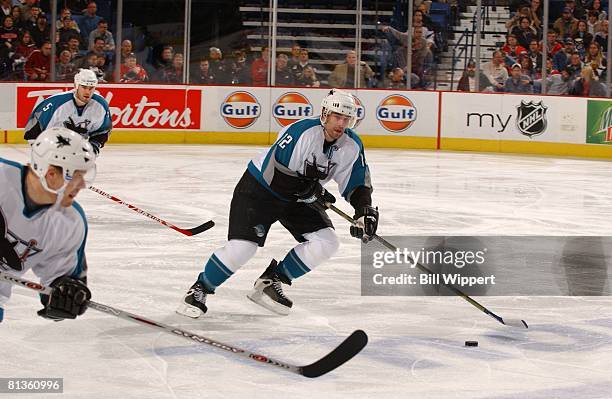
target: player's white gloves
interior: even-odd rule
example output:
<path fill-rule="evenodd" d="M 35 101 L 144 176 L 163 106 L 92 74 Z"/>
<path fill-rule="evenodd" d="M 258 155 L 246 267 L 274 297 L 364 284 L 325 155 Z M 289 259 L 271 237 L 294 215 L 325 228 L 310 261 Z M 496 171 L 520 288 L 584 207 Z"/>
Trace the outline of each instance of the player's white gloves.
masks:
<path fill-rule="evenodd" d="M 376 233 L 378 224 L 379 214 L 378 209 L 368 205 L 367 205 L 357 210 L 353 218 L 357 224 L 350 226 L 350 232 L 351 236 L 361 239 L 363 242 L 367 242 L 373 239 L 373 235 Z"/>

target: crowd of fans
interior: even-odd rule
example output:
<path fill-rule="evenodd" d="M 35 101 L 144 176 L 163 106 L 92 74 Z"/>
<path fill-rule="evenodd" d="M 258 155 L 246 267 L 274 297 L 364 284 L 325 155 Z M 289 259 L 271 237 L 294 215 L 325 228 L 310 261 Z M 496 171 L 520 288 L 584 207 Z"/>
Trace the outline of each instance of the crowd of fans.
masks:
<path fill-rule="evenodd" d="M 71 81 L 80 67 L 93 70 L 101 82 L 113 82 L 116 61 L 120 64 L 119 81 L 131 83 L 148 82 L 183 83 L 184 56 L 170 45 L 163 46 L 156 56 L 143 59 L 135 53 L 131 40 L 123 40 L 120 46 L 120 60 L 115 60 L 115 40 L 107 20 L 97 14 L 97 4 L 92 0 L 64 2 L 65 7 L 58 13 L 57 32 L 54 42 L 50 40 L 49 10 L 41 9 L 39 0 L 0 0 L 2 23 L 0 30 L 0 80 L 41 81 Z M 607 63 L 608 21 L 600 0 L 566 0 L 559 16 L 549 24 L 546 50 L 542 46 L 542 0 L 511 0 L 511 16 L 506 25 L 508 32 L 505 44 L 494 53 L 491 60 L 481 65 L 478 86 L 479 91 L 522 93 L 538 93 L 545 86 L 547 93 L 598 96 L 604 95 Z M 381 23 L 379 30 L 393 45 L 391 61 L 384 69 L 389 72 L 376 75 L 368 63 L 357 59 L 357 54 L 351 48 L 344 52 L 344 60 L 324 75 L 310 63 L 308 50 L 296 42 L 287 53 L 278 51 L 273 66 L 276 86 L 331 87 L 368 87 L 405 88 L 407 76 L 408 34 Z M 269 84 L 270 52 L 266 46 L 256 54 L 245 49 L 231 51 L 227 58 L 218 47 L 211 47 L 207 55 L 190 68 L 186 82 L 198 84 L 241 85 L 262 86 Z M 446 28 L 433 23 L 428 13 L 431 2 L 417 0 L 413 14 L 411 49 L 411 88 L 431 89 L 435 73 L 436 57 L 446 44 L 442 33 Z M 476 63 L 470 61 L 457 85 L 460 91 L 476 91 Z M 56 44 L 55 77 L 50 77 L 51 49 Z M 546 65 L 542 65 L 542 51 L 546 51 Z M 355 81 L 355 68 L 359 68 L 359 82 Z M 546 79 L 542 79 L 542 68 L 546 68 Z"/>
<path fill-rule="evenodd" d="M 549 24 L 546 48 L 542 39 L 543 29 L 542 5 L 541 0 L 521 0 L 512 4 L 513 15 L 506 25 L 508 29 L 505 45 L 494 52 L 491 61 L 481 64 L 480 75 L 476 80 L 476 65 L 474 61 L 470 61 L 459 82 L 458 89 L 462 91 L 475 91 L 478 83 L 478 91 L 518 93 L 540 93 L 544 85 L 547 94 L 585 96 L 606 96 L 606 90 L 608 27 L 608 16 L 602 8 L 601 0 L 565 0 L 560 10 L 561 14 Z M 546 51 L 546 60 L 543 66 L 543 51 Z M 543 70 L 547 72 L 543 80 Z"/>

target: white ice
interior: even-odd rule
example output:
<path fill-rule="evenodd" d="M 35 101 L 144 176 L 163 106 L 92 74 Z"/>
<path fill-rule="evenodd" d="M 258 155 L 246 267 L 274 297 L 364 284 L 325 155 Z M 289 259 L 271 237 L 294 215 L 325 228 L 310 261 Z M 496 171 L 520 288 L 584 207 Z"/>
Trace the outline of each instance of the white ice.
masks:
<path fill-rule="evenodd" d="M 295 242 L 280 226 L 274 225 L 265 248 L 208 300 L 210 311 L 204 319 L 192 320 L 174 314 L 178 301 L 200 272 L 211 251 L 225 242 L 231 194 L 249 159 L 263 148 L 244 146 L 111 145 L 102 150 L 96 186 L 181 227 L 191 227 L 213 218 L 218 226 L 196 237 L 185 237 L 89 190 L 78 196 L 89 218 L 88 262 L 90 286 L 97 301 L 296 364 L 307 364 L 328 352 L 354 329 L 365 329 L 371 340 L 363 352 L 336 371 L 314 380 L 291 374 L 91 310 L 78 320 L 52 323 L 35 316 L 40 303 L 32 292 L 16 287 L 0 328 L 0 377 L 64 377 L 64 398 L 353 398 L 612 398 L 612 299 L 607 297 L 479 297 L 480 302 L 504 317 L 525 319 L 530 325 L 528 332 L 501 326 L 458 297 L 361 297 L 360 288 L 359 242 L 349 236 L 346 222 L 331 214 L 342 245 L 336 257 L 296 282 L 286 291 L 296 304 L 288 317 L 273 316 L 244 297 L 272 257 L 282 258 Z M 612 231 L 612 163 L 604 161 L 490 154 L 386 150 L 367 150 L 375 188 L 374 198 L 381 212 L 380 234 L 475 234 L 610 235 Z M 26 146 L 0 146 L 0 157 L 26 162 Z M 478 348 L 464 348 L 464 340 L 479 340 Z M 349 212 L 350 206 L 340 200 L 339 206 Z M 43 396 L 22 394 L 18 398 Z"/>

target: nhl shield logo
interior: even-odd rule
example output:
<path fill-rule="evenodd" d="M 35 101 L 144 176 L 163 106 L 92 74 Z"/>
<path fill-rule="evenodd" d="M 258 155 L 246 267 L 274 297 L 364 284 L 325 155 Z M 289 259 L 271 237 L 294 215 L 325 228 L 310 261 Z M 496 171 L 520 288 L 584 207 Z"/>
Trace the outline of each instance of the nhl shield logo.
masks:
<path fill-rule="evenodd" d="M 547 127 L 546 114 L 547 107 L 542 104 L 542 101 L 535 103 L 531 101 L 527 102 L 521 101 L 521 103 L 517 108 L 518 112 L 517 119 L 517 127 L 521 133 L 529 137 L 535 136 L 543 133 Z"/>

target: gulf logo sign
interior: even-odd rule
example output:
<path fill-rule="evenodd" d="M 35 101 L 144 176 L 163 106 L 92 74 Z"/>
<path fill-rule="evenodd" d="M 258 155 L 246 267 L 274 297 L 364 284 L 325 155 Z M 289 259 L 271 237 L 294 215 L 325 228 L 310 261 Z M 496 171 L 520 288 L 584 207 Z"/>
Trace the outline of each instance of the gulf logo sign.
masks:
<path fill-rule="evenodd" d="M 383 99 L 377 108 L 376 112 L 376 116 L 380 124 L 387 130 L 393 132 L 400 132 L 406 130 L 413 124 L 417 117 L 417 110 L 411 101 L 405 96 L 394 94 Z"/>
<path fill-rule="evenodd" d="M 280 96 L 275 102 L 273 106 L 272 113 L 278 124 L 284 127 L 301 119 L 313 116 L 314 112 L 313 107 L 306 97 L 301 94 L 294 92 L 288 92 Z"/>
<path fill-rule="evenodd" d="M 256 98 L 248 92 L 244 91 L 237 91 L 228 95 L 221 105 L 221 114 L 226 123 L 234 128 L 241 129 L 249 127 L 258 119 L 261 114 L 261 107 Z"/>
<path fill-rule="evenodd" d="M 365 108 L 360 100 L 354 95 L 353 95 L 356 105 L 357 109 L 356 110 L 356 120 L 355 127 L 357 127 L 364 118 L 365 116 Z"/>

